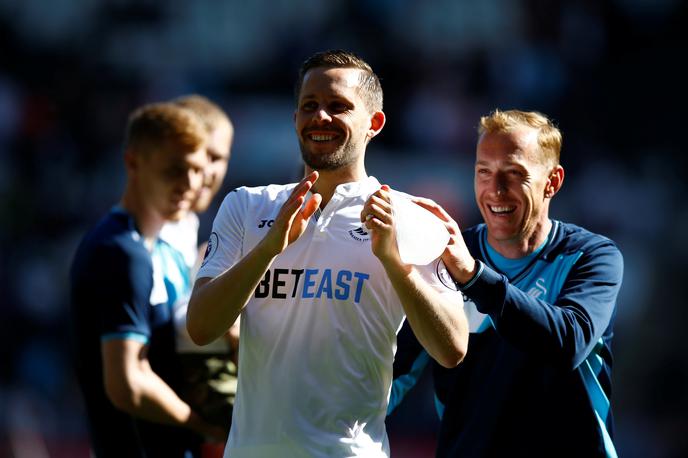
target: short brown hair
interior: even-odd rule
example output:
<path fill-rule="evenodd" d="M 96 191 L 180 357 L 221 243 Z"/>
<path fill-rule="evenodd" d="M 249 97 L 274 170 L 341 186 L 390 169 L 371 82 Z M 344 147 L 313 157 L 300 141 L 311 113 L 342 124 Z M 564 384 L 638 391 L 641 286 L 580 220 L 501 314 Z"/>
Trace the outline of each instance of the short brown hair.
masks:
<path fill-rule="evenodd" d="M 370 65 L 357 55 L 351 52 L 342 50 L 330 50 L 316 53 L 303 62 L 300 68 L 297 82 L 295 88 L 295 95 L 297 102 L 299 97 L 304 78 L 307 72 L 314 68 L 351 68 L 358 69 L 362 71 L 359 83 L 359 89 L 368 109 L 372 112 L 381 111 L 383 107 L 383 93 L 380 81 L 378 77 L 373 71 Z"/>
<path fill-rule="evenodd" d="M 202 95 L 194 94 L 182 96 L 172 100 L 172 103 L 192 111 L 195 115 L 199 117 L 204 124 L 209 134 L 224 125 L 233 130 L 233 126 L 227 114 L 218 105 Z"/>
<path fill-rule="evenodd" d="M 207 135 L 205 127 L 202 122 L 192 111 L 171 103 L 162 102 L 147 104 L 137 109 L 129 116 L 126 133 L 125 147 L 135 152 L 146 153 L 158 148 L 163 144 L 173 145 L 185 151 L 195 151 L 203 147 L 207 140 Z"/>
<path fill-rule="evenodd" d="M 538 144 L 545 160 L 553 161 L 553 165 L 558 165 L 560 162 L 560 153 L 562 145 L 562 135 L 560 131 L 548 117 L 541 113 L 534 111 L 528 112 L 517 110 L 509 110 L 503 111 L 496 109 L 487 116 L 481 117 L 478 129 L 479 134 L 499 132 L 508 132 L 518 127 L 529 127 L 538 130 Z"/>

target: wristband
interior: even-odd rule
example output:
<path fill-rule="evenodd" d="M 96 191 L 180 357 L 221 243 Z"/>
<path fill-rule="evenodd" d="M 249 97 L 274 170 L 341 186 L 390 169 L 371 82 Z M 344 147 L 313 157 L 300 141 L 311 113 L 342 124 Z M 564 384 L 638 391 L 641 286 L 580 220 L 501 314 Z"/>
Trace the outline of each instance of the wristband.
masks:
<path fill-rule="evenodd" d="M 476 259 L 476 263 L 478 266 L 478 270 L 468 282 L 464 284 L 454 281 L 454 283 L 458 290 L 462 291 L 469 288 L 475 283 L 480 275 L 484 269 L 484 264 L 480 260 Z"/>

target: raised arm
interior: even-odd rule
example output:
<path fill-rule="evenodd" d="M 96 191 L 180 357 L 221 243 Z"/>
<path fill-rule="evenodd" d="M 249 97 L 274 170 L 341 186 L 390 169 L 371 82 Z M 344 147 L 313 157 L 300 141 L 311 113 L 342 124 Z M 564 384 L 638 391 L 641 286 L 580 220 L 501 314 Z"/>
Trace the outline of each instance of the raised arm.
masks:
<path fill-rule="evenodd" d="M 571 368 L 577 367 L 586 357 L 605 332 L 612 318 L 623 275 L 623 260 L 620 252 L 610 240 L 600 237 L 587 245 L 567 276 L 560 293 L 552 303 L 531 296 L 510 283 L 506 277 L 477 261 L 470 255 L 456 223 L 439 205 L 427 199 L 416 199 L 417 203 L 431 211 L 446 222 L 452 238 L 443 259 L 448 270 L 457 283 L 464 285 L 461 289 L 475 304 L 479 311 L 489 315 L 501 337 L 522 351 L 543 355 Z"/>
<path fill-rule="evenodd" d="M 371 237 L 372 250 L 381 262 L 401 302 L 410 325 L 419 341 L 432 357 L 441 365 L 447 367 L 454 367 L 460 363 L 466 354 L 469 332 L 460 294 L 441 294 L 424 279 L 416 267 L 401 262 L 396 242 L 395 223 L 390 196 L 390 188 L 384 184 L 381 189 L 371 196 L 362 210 L 361 219 L 372 232 Z"/>
<path fill-rule="evenodd" d="M 529 295 L 510 283 L 506 277 L 485 266 L 481 270 L 471 285 L 462 291 L 475 302 L 478 311 L 489 315 L 501 336 L 522 351 L 541 355 L 572 369 L 576 368 L 583 361 L 604 334 L 613 316 L 617 296 L 621 285 L 623 266 L 621 254 L 610 240 L 589 248 L 578 260 L 569 273 L 560 293 L 553 303 Z"/>
<path fill-rule="evenodd" d="M 245 256 L 225 272 L 215 278 L 201 277 L 196 282 L 189 303 L 187 314 L 187 328 L 192 339 L 198 345 L 208 344 L 226 332 L 237 319 L 256 287 L 275 258 L 304 232 L 309 219 L 319 206 L 321 201 L 321 195 L 315 194 L 304 204 L 306 195 L 318 177 L 318 172 L 313 172 L 304 178 L 295 188 L 280 210 L 272 226 L 264 238 Z"/>

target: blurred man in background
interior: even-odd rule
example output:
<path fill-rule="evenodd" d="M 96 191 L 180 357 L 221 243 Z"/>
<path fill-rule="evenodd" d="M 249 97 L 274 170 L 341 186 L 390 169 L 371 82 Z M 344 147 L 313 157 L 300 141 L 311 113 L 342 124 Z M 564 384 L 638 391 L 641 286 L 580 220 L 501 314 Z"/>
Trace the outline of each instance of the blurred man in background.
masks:
<path fill-rule="evenodd" d="M 172 103 L 190 110 L 203 122 L 208 138 L 206 148 L 208 155 L 208 163 L 204 170 L 203 184 L 191 209 L 181 220 L 165 223 L 159 237 L 180 253 L 162 249 L 153 255 L 159 255 L 168 295 L 173 298 L 176 333 L 176 343 L 182 370 L 183 384 L 179 395 L 212 424 L 225 428 L 230 424 L 237 383 L 238 322 L 221 338 L 205 346 L 198 346 L 191 340 L 186 329 L 186 316 L 191 287 L 207 242 L 198 245 L 199 220 L 197 214 L 205 212 L 220 189 L 227 171 L 233 136 L 233 126 L 227 114 L 216 104 L 204 96 L 190 95 L 172 100 Z M 204 456 L 211 456 L 211 449 L 220 448 L 218 452 L 221 456 L 224 441 L 214 444 L 204 444 Z"/>
<path fill-rule="evenodd" d="M 471 329 L 468 355 L 461 366 L 450 370 L 433 363 L 436 394 L 441 421 L 437 457 L 527 456 L 532 457 L 601 457 L 617 455 L 611 439 L 612 419 L 610 409 L 613 324 L 616 313 L 616 299 L 623 279 L 623 258 L 613 241 L 574 225 L 549 219 L 549 204 L 564 182 L 564 168 L 560 165 L 561 133 L 542 113 L 497 110 L 480 121 L 474 176 L 475 197 L 485 223 L 460 232 L 458 225 L 438 204 L 421 198 L 416 201 L 445 221 L 452 237 L 442 260 L 462 293 Z M 409 328 L 401 331 L 395 369 L 395 387 L 391 407 L 396 405 L 428 359 Z"/>
<path fill-rule="evenodd" d="M 124 156 L 127 180 L 120 203 L 85 236 L 78 249 L 71 268 L 71 292 L 77 375 L 85 398 L 94 455 L 101 457 L 123 457 L 152 456 L 183 457 L 199 435 L 223 440 L 223 428 L 212 427 L 175 393 L 180 384 L 172 305 L 161 274 L 154 270 L 152 254 L 166 243 L 158 239 L 158 234 L 165 222 L 179 220 L 189 211 L 203 183 L 203 172 L 208 162 L 206 149 L 207 135 L 203 124 L 191 111 L 170 102 L 143 106 L 131 115 L 128 123 Z"/>

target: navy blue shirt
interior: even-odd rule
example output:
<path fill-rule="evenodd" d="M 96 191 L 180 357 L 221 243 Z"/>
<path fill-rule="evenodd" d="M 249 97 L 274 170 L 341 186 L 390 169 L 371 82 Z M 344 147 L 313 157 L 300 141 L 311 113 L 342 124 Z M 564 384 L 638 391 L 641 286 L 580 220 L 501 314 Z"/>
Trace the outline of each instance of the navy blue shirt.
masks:
<path fill-rule="evenodd" d="M 115 209 L 100 221 L 83 239 L 74 258 L 71 270 L 71 309 L 74 332 L 74 358 L 77 375 L 85 400 L 93 448 L 97 457 L 129 457 L 182 456 L 192 440 L 188 430 L 148 422 L 134 418 L 114 407 L 105 393 L 102 369 L 101 343 L 109 339 L 134 339 L 146 344 L 147 356 L 153 370 L 174 389 L 178 386 L 179 369 L 175 351 L 173 317 L 170 303 L 151 304 L 153 285 L 153 267 L 150 253 L 144 245 L 143 238 L 136 229 L 134 219 L 123 210 Z"/>
<path fill-rule="evenodd" d="M 472 326 L 466 358 L 457 368 L 447 369 L 432 361 L 438 412 L 441 416 L 437 457 L 529 456 L 614 456 L 610 437 L 613 433 L 613 423 L 608 401 L 611 397 L 612 338 L 617 296 L 622 281 L 623 261 L 620 252 L 611 240 L 571 224 L 554 221 L 546 243 L 536 254 L 521 264 L 502 259 L 487 244 L 485 225 L 475 226 L 462 233 L 471 254 L 481 262 L 481 270 L 472 281 L 462 287 L 467 313 L 471 308 L 485 315 L 481 324 Z M 395 387 L 390 406 L 394 407 L 419 373 L 418 361 L 429 360 L 406 324 L 399 335 L 399 347 L 395 361 Z"/>

